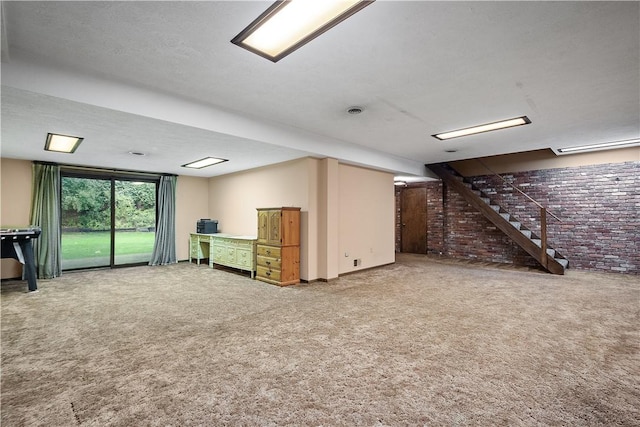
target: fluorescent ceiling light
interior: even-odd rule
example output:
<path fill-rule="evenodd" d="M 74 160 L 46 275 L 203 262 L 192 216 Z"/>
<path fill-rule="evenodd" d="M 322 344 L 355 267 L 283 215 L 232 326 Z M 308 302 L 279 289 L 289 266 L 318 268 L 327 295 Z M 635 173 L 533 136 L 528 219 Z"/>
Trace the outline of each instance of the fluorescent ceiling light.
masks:
<path fill-rule="evenodd" d="M 432 135 L 434 137 L 440 140 L 445 140 L 465 136 L 513 127 L 532 123 L 526 116 L 522 116 L 516 118 L 475 126 L 458 130 Z"/>
<path fill-rule="evenodd" d="M 71 136 L 48 133 L 44 149 L 47 151 L 50 151 L 66 153 L 74 153 L 75 151 L 83 140 L 83 138 Z"/>
<path fill-rule="evenodd" d="M 640 145 L 640 139 L 632 139 L 628 140 L 624 140 L 602 143 L 572 147 L 568 147 L 557 149 L 557 152 L 561 154 L 580 152 L 594 151 L 610 149 L 630 147 Z"/>
<path fill-rule="evenodd" d="M 222 159 L 211 157 L 207 157 L 202 159 L 182 165 L 180 166 L 190 168 L 199 169 L 210 166 L 227 161 L 226 159 Z"/>
<path fill-rule="evenodd" d="M 278 0 L 235 37 L 230 41 L 235 44 L 272 61 L 276 62 L 375 1 L 351 0 Z"/>

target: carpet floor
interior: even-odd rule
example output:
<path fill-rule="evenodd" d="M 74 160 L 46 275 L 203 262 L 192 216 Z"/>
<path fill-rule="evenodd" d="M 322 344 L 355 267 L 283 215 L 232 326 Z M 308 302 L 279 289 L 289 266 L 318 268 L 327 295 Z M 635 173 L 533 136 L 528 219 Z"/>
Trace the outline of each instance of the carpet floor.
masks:
<path fill-rule="evenodd" d="M 395 264 L 343 276 L 336 281 L 279 288 L 236 273 L 183 263 L 159 267 L 137 267 L 69 273 L 52 280 L 39 280 L 40 293 L 27 294 L 25 281 L 2 282 L 1 322 L 1 426 L 374 426 L 603 425 L 640 426 L 640 283 L 638 276 L 570 271 L 562 277 L 527 269 L 509 269 L 461 263 L 418 255 L 398 254 Z"/>

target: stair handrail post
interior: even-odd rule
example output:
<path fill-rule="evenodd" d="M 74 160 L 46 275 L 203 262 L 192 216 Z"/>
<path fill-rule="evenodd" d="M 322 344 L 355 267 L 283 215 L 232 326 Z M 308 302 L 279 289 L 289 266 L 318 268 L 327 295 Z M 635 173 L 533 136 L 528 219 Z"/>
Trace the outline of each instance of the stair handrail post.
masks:
<path fill-rule="evenodd" d="M 541 206 L 540 210 L 541 232 L 541 261 L 542 265 L 546 268 L 548 267 L 547 250 L 546 251 L 547 245 L 547 219 L 546 214 L 547 212 L 545 208 Z"/>

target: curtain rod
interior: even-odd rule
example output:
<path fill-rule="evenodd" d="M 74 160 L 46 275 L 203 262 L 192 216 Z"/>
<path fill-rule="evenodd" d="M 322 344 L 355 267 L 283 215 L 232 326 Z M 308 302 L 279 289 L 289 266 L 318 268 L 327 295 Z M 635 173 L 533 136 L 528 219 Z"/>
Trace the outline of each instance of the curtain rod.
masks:
<path fill-rule="evenodd" d="M 152 172 L 148 172 L 128 170 L 107 168 L 93 167 L 81 166 L 69 164 L 61 164 L 53 162 L 37 161 L 33 161 L 34 164 L 55 165 L 65 169 L 79 170 L 86 171 L 90 171 L 109 172 L 123 174 L 139 175 L 158 176 L 178 176 L 175 174 Z"/>

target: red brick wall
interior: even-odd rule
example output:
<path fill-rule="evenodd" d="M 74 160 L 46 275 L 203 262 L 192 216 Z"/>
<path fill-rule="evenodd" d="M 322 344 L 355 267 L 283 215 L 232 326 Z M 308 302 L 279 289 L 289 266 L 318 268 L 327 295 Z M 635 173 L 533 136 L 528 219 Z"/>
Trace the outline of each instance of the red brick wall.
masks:
<path fill-rule="evenodd" d="M 548 216 L 548 244 L 570 260 L 570 268 L 589 270 L 640 274 L 640 162 L 620 163 L 522 172 L 502 175 L 506 180 L 524 191 L 559 217 L 561 223 Z M 428 190 L 428 251 L 459 258 L 537 266 L 536 261 L 516 245 L 458 195 L 438 182 L 424 183 Z M 479 176 L 470 178 L 494 200 L 534 232 L 539 233 L 539 209 L 511 187 L 495 176 Z"/>
<path fill-rule="evenodd" d="M 444 230 L 445 214 L 443 201 L 443 183 L 440 181 L 426 183 L 427 193 L 427 253 L 440 254 L 445 254 L 445 237 Z"/>
<path fill-rule="evenodd" d="M 395 189 L 395 252 L 401 252 L 401 220 L 402 222 L 401 213 L 401 203 L 402 187 L 396 186 Z"/>

